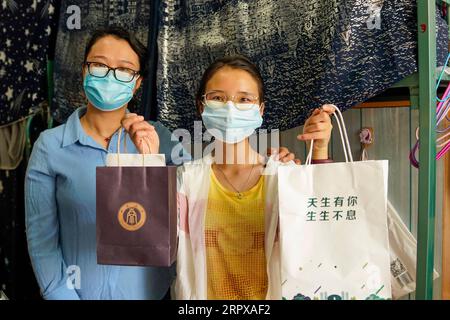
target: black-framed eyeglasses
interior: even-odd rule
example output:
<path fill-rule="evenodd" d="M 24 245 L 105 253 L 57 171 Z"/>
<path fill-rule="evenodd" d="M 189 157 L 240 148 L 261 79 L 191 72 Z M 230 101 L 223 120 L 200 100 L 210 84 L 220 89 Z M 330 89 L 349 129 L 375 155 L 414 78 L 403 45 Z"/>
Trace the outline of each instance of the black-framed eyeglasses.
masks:
<path fill-rule="evenodd" d="M 84 65 L 86 65 L 88 70 L 89 74 L 95 77 L 102 78 L 106 77 L 112 69 L 114 77 L 119 81 L 124 82 L 132 82 L 135 78 L 139 77 L 139 72 L 128 68 L 122 67 L 112 68 L 102 63 L 96 62 L 85 62 Z"/>

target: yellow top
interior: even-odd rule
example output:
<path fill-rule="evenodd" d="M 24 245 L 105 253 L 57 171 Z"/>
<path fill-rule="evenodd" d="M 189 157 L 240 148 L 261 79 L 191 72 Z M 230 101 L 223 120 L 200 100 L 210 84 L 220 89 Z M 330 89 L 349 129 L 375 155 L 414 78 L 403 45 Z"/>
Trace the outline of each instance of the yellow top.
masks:
<path fill-rule="evenodd" d="M 238 198 L 237 193 L 224 188 L 217 179 L 212 169 L 211 171 L 209 193 L 205 221 L 205 240 L 206 252 L 208 299 L 244 299 L 248 300 L 255 299 L 262 300 L 266 298 L 268 282 L 264 244 L 265 223 L 264 196 L 264 175 L 260 178 L 257 184 L 249 190 L 241 193 L 242 199 Z"/>

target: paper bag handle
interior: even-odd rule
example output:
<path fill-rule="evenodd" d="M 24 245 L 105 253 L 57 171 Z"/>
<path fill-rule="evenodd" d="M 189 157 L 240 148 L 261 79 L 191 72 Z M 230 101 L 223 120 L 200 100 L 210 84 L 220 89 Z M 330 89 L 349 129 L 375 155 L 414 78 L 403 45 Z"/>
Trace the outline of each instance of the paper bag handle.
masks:
<path fill-rule="evenodd" d="M 120 144 L 122 131 L 123 129 L 125 133 L 124 136 L 124 149 L 126 154 L 126 135 L 127 133 L 123 127 L 120 127 L 118 132 L 117 147 L 117 165 L 120 166 Z M 142 153 L 142 166 L 145 166 L 145 155 L 146 154 Z M 145 139 L 144 138 L 145 144 L 146 142 L 149 149 L 150 150 L 151 150 L 150 147 Z"/>
<path fill-rule="evenodd" d="M 335 111 L 334 115 L 338 126 L 338 127 L 343 148 L 345 158 L 346 162 L 353 162 L 353 159 L 350 145 L 349 141 L 346 127 L 341 111 L 335 106 L 334 105 Z M 307 158 L 306 157 L 305 165 L 309 165 L 312 163 L 312 159 L 313 147 L 314 142 L 312 139 L 311 142 Z"/>

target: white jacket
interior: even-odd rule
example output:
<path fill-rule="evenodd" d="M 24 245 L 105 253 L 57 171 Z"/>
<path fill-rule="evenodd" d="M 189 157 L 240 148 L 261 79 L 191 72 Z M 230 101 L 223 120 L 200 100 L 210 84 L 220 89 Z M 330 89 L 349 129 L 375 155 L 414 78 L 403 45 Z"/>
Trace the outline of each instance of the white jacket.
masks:
<path fill-rule="evenodd" d="M 209 190 L 211 164 L 215 162 L 213 156 L 209 155 L 201 159 L 187 163 L 178 169 L 178 235 L 177 276 L 173 289 L 176 299 L 198 299 L 203 300 L 207 299 L 207 275 L 204 230 L 205 217 Z M 265 180 L 265 251 L 267 264 L 268 288 L 266 299 L 281 299 L 280 258 L 280 250 L 278 238 L 278 185 L 277 172 L 278 166 L 282 164 L 271 156 L 264 170 Z M 287 164 L 294 164 L 293 160 Z"/>

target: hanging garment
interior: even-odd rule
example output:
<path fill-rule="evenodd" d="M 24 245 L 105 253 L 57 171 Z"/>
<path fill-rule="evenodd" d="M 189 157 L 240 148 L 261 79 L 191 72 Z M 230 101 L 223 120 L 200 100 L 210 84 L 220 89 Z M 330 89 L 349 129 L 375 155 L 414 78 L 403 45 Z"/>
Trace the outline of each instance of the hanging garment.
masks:
<path fill-rule="evenodd" d="M 23 185 L 27 163 L 26 157 L 19 164 L 15 170 L 0 170 L 0 281 L 0 287 L 9 299 L 16 300 L 35 300 L 40 298 L 39 289 L 32 269 L 28 251 L 25 233 L 24 192 Z M 38 137 L 38 133 L 46 128 L 46 121 L 40 116 L 35 116 L 28 122 L 28 130 L 29 134 L 28 141 L 30 149 Z"/>
<path fill-rule="evenodd" d="M 181 128 L 192 129 L 196 113 L 194 97 L 204 70 L 217 58 L 234 53 L 244 54 L 257 64 L 264 78 L 267 98 L 264 127 L 283 130 L 302 125 L 310 110 L 324 103 L 333 103 L 345 110 L 380 93 L 405 77 L 417 71 L 417 33 L 416 0 L 334 0 L 330 1 L 262 0 L 233 0 L 225 1 L 191 0 L 184 1 L 166 0 L 161 7 L 162 18 L 158 42 L 159 49 L 157 83 L 158 119 L 170 129 Z M 438 16 L 438 60 L 441 66 L 445 60 L 447 49 L 447 24 L 442 18 Z"/>
<path fill-rule="evenodd" d="M 162 0 L 152 0 L 151 3 L 149 24 L 148 27 L 148 41 L 147 39 L 148 47 L 148 61 L 147 65 L 148 69 L 147 75 L 142 84 L 142 108 L 145 119 L 155 120 L 157 113 L 157 94 L 156 85 L 157 77 L 156 79 L 157 61 L 157 45 L 158 29 L 160 16 L 159 7 Z"/>
<path fill-rule="evenodd" d="M 12 0 L 4 1 L 0 4 L 0 110 L 0 125 L 8 124 L 29 115 L 34 112 L 34 107 L 47 99 L 46 72 L 47 53 L 51 49 L 49 45 L 51 35 L 57 25 L 55 16 L 60 2 L 53 0 L 33 1 L 29 0 L 23 1 Z"/>
<path fill-rule="evenodd" d="M 6 296 L 2 290 L 0 290 L 0 300 L 8 300 L 7 296 Z"/>
<path fill-rule="evenodd" d="M 79 107 L 85 106 L 86 102 L 82 85 L 81 67 L 83 62 L 85 46 L 94 30 L 112 25 L 120 25 L 134 33 L 143 44 L 147 43 L 150 14 L 151 1 L 137 0 L 122 1 L 92 0 L 83 1 L 74 6 L 73 1 L 63 0 L 61 6 L 61 14 L 59 18 L 59 26 L 56 44 L 54 75 L 54 96 L 52 106 L 52 114 L 57 122 L 64 123 L 73 111 Z M 143 115 L 144 109 L 140 104 L 142 90 L 138 90 L 133 100 L 129 103 L 128 108 L 132 111 Z M 80 23 L 77 25 L 77 13 L 80 17 Z"/>
<path fill-rule="evenodd" d="M 29 118 L 23 118 L 25 119 L 18 120 L 8 125 L 0 126 L 0 170 L 13 170 L 17 168 L 21 161 L 23 157 L 25 147 L 26 137 L 26 125 Z"/>
<path fill-rule="evenodd" d="M 27 245 L 25 234 L 24 191 L 24 182 L 26 164 L 23 160 L 15 170 L 0 170 L 0 289 L 12 300 L 27 300 L 39 298 L 39 289 L 35 279 L 28 254 Z"/>

